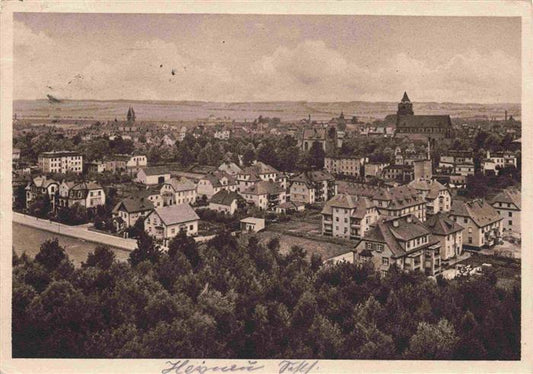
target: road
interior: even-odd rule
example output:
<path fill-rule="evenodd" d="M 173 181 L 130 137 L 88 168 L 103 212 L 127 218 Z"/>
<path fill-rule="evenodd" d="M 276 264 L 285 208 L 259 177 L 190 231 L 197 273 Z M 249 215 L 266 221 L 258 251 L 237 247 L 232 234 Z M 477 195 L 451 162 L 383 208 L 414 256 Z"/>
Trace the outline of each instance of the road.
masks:
<path fill-rule="evenodd" d="M 13 212 L 13 222 L 62 235 L 77 238 L 96 243 L 103 244 L 118 248 L 133 251 L 137 246 L 137 242 L 133 239 L 127 239 L 92 231 L 89 231 L 87 225 L 75 226 L 70 226 L 51 221 Z"/>

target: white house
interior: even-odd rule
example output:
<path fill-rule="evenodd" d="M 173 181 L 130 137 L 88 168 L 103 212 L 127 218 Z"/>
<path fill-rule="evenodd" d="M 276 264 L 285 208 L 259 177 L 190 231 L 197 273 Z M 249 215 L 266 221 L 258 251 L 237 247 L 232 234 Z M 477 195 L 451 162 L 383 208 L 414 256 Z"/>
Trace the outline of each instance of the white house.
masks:
<path fill-rule="evenodd" d="M 237 193 L 233 191 L 222 190 L 213 195 L 209 203 L 209 208 L 216 211 L 230 214 L 234 214 L 238 207 L 238 203 L 244 199 Z"/>
<path fill-rule="evenodd" d="M 264 229 L 265 227 L 265 220 L 261 218 L 250 217 L 246 217 L 248 218 L 245 218 L 240 221 L 241 225 L 241 231 L 246 232 L 258 232 Z"/>
<path fill-rule="evenodd" d="M 156 239 L 162 240 L 164 245 L 168 245 L 168 242 L 182 230 L 184 230 L 188 236 L 193 236 L 197 235 L 199 218 L 197 214 L 189 204 L 178 204 L 155 209 L 146 216 L 144 221 L 145 231 Z"/>
<path fill-rule="evenodd" d="M 170 170 L 169 172 L 168 168 L 159 166 L 160 167 L 148 167 L 142 168 L 138 171 L 137 176 L 137 181 L 146 185 L 150 185 L 161 184 L 169 180 L 171 177 Z"/>

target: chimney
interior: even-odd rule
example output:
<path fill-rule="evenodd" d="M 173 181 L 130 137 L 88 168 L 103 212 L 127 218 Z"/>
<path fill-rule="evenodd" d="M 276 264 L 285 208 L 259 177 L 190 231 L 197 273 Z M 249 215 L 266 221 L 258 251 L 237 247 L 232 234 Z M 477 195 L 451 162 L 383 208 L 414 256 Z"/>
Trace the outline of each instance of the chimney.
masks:
<path fill-rule="evenodd" d="M 488 149 L 486 153 L 486 158 L 489 159 L 490 159 L 490 155 L 491 157 L 490 152 Z"/>

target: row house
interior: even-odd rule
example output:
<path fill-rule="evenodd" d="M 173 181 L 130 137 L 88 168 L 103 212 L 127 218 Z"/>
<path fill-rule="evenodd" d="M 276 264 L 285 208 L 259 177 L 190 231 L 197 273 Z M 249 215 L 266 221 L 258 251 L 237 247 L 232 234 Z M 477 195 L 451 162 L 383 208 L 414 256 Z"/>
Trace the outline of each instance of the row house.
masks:
<path fill-rule="evenodd" d="M 55 197 L 59 190 L 59 182 L 56 181 L 45 176 L 39 176 L 34 178 L 29 182 L 25 188 L 26 198 L 26 206 L 27 208 L 32 204 L 34 200 L 43 195 L 47 194 L 54 208 L 55 204 Z"/>
<path fill-rule="evenodd" d="M 513 189 L 509 188 L 504 190 L 492 199 L 490 203 L 502 219 L 503 233 L 514 233 L 521 234 L 521 193 L 519 189 Z"/>
<path fill-rule="evenodd" d="M 464 227 L 463 238 L 463 246 L 480 249 L 483 248 L 490 248 L 499 242 L 502 235 L 503 229 L 502 219 L 495 208 L 482 199 L 476 199 L 468 202 L 454 201 L 452 205 L 452 209 L 449 216 L 457 223 Z"/>
<path fill-rule="evenodd" d="M 438 167 L 442 172 L 449 174 L 456 174 L 464 176 L 473 175 L 475 174 L 474 159 L 472 152 L 468 151 L 449 151 L 447 154 L 441 155 L 439 162 Z"/>
<path fill-rule="evenodd" d="M 416 190 L 406 185 L 391 187 L 378 187 L 360 183 L 340 183 L 338 186 L 338 192 L 348 194 L 357 197 L 368 197 L 376 207 L 380 215 L 391 217 L 398 217 L 412 214 L 422 221 L 426 220 L 426 203 Z"/>
<path fill-rule="evenodd" d="M 221 171 L 215 171 L 217 172 L 208 173 L 198 181 L 197 188 L 197 193 L 199 197 L 206 196 L 207 199 L 211 199 L 215 194 L 222 190 L 235 191 L 239 188 L 234 177 L 231 175 Z"/>
<path fill-rule="evenodd" d="M 183 231 L 189 236 L 196 236 L 198 232 L 199 217 L 189 204 L 178 204 L 154 209 L 145 217 L 144 222 L 145 232 L 156 239 L 162 241 L 164 246 L 168 246 L 171 239 Z"/>
<path fill-rule="evenodd" d="M 517 167 L 517 159 L 514 153 L 506 151 L 507 152 L 498 152 L 491 155 L 490 151 L 487 151 L 486 158 L 481 162 L 481 166 L 484 174 L 492 173 L 496 175 L 499 175 L 499 170 L 505 167 Z"/>
<path fill-rule="evenodd" d="M 197 188 L 196 184 L 184 177 L 178 178 L 172 178 L 165 182 L 161 187 L 161 194 L 165 199 L 165 195 L 168 199 L 168 203 L 164 205 L 169 205 L 185 203 L 193 204 L 197 199 Z"/>
<path fill-rule="evenodd" d="M 348 176 L 357 177 L 357 178 L 361 176 L 361 170 L 366 161 L 368 163 L 368 158 L 360 156 L 333 156 L 329 157 L 325 157 L 324 162 L 324 169 L 330 173 L 334 175 L 344 175 Z"/>
<path fill-rule="evenodd" d="M 113 220 L 118 232 L 134 225 L 140 217 L 143 219 L 155 208 L 153 204 L 150 200 L 143 197 L 128 197 L 123 199 L 116 204 L 112 211 Z"/>
<path fill-rule="evenodd" d="M 42 173 L 60 173 L 65 174 L 71 172 L 71 173 L 80 174 L 83 172 L 83 157 L 80 153 L 72 151 L 55 151 L 53 152 L 47 152 L 41 153 L 38 157 L 38 164 Z"/>
<path fill-rule="evenodd" d="M 428 217 L 424 224 L 431 233 L 440 243 L 440 255 L 443 262 L 447 264 L 450 259 L 456 258 L 462 254 L 463 250 L 463 234 L 464 228 L 448 216 L 447 213 L 440 212 Z"/>
<path fill-rule="evenodd" d="M 311 171 L 307 172 L 303 172 L 295 176 L 290 179 L 290 201 L 308 204 L 312 204 L 316 202 L 323 202 L 328 200 L 335 196 L 337 192 L 337 187 L 335 183 L 335 179 L 329 172 L 323 171 Z"/>
<path fill-rule="evenodd" d="M 414 178 L 414 169 L 413 165 L 394 164 L 384 167 L 381 173 L 381 177 L 385 180 L 392 180 L 406 183 L 412 181 Z"/>
<path fill-rule="evenodd" d="M 370 228 L 370 225 L 374 224 L 377 220 L 379 215 L 377 209 L 369 199 L 365 197 L 358 198 L 347 194 L 338 194 L 326 203 L 321 213 L 322 217 L 322 235 L 338 237 L 349 239 L 357 239 L 363 237 Z"/>
<path fill-rule="evenodd" d="M 286 202 L 287 201 L 286 190 L 279 185 L 278 183 L 269 181 L 261 181 L 240 192 L 241 196 L 250 204 L 254 205 L 260 209 L 265 210 L 271 210 L 275 207 Z"/>
<path fill-rule="evenodd" d="M 354 263 L 361 265 L 366 264 L 371 264 L 375 270 L 385 276 L 392 265 L 404 271 L 420 271 L 429 276 L 435 276 L 441 272 L 440 244 L 431 234 L 421 221 L 411 214 L 406 216 L 385 219 L 381 218 L 371 228 L 356 246 L 353 251 Z"/>
<path fill-rule="evenodd" d="M 432 179 L 419 179 L 411 182 L 408 186 L 414 188 L 426 202 L 426 214 L 434 214 L 440 212 L 448 212 L 451 210 L 452 198 L 448 189 L 443 185 L 437 181 Z"/>
<path fill-rule="evenodd" d="M 63 181 L 59 186 L 58 202 L 57 207 L 71 207 L 76 204 L 78 204 L 88 209 L 94 208 L 105 205 L 105 199 L 106 197 L 105 192 L 102 186 L 95 182 L 79 182 Z"/>

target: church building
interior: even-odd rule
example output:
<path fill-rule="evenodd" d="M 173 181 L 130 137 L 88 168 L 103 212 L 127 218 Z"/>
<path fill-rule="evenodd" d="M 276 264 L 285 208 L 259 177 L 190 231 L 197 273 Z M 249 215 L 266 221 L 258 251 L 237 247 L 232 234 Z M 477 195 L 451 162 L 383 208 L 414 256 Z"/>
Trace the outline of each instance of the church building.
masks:
<path fill-rule="evenodd" d="M 415 115 L 413 109 L 413 105 L 405 91 L 403 97 L 398 105 L 398 109 L 396 117 L 396 137 L 406 137 L 413 140 L 430 140 L 450 138 L 453 136 L 453 132 L 451 120 L 449 115 Z"/>

